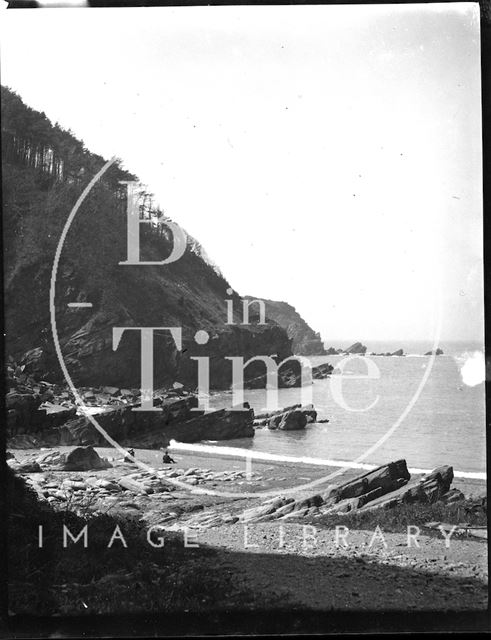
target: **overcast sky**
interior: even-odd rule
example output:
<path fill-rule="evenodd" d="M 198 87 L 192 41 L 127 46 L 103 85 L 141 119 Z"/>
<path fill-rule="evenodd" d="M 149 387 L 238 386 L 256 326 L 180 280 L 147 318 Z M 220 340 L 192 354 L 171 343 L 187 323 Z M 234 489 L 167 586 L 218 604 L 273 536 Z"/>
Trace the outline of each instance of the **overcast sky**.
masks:
<path fill-rule="evenodd" d="M 482 236 L 479 5 L 453 3 L 439 5 L 238 7 L 30 10 L 1 12 L 1 82 L 18 92 L 26 103 L 81 137 L 89 149 L 106 157 L 116 155 L 149 186 L 168 215 L 198 239 L 237 292 L 290 302 L 327 341 L 432 339 L 438 296 L 442 299 L 443 340 L 482 339 Z"/>

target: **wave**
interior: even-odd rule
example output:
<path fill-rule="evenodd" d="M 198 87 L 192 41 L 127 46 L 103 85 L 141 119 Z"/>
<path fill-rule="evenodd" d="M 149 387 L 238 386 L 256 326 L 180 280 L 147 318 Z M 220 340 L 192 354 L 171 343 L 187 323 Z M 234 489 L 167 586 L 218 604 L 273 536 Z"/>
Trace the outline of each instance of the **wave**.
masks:
<path fill-rule="evenodd" d="M 204 444 L 189 444 L 172 440 L 168 449 L 200 453 L 209 453 L 215 455 L 239 457 L 246 459 L 279 462 L 301 463 L 320 466 L 356 469 L 369 471 L 377 468 L 379 465 L 367 463 L 357 463 L 352 461 L 348 461 L 325 459 L 306 457 L 297 457 L 247 450 L 235 447 L 219 446 L 220 447 Z M 454 477 L 459 478 L 482 480 L 486 480 L 486 473 L 477 472 L 457 471 L 454 470 Z M 433 469 L 408 468 L 409 472 L 413 474 L 429 474 Z"/>

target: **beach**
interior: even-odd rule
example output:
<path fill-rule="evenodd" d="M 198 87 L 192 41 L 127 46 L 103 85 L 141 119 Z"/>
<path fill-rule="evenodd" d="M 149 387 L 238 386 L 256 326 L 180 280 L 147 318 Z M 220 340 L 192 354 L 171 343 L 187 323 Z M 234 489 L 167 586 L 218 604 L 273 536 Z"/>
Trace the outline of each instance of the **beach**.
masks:
<path fill-rule="evenodd" d="M 27 481 L 46 497 L 55 511 L 69 509 L 79 513 L 111 515 L 119 524 L 104 541 L 87 539 L 87 547 L 111 545 L 126 553 L 123 542 L 129 522 L 138 520 L 146 534 L 146 544 L 164 549 L 166 536 L 181 533 L 184 537 L 182 553 L 193 552 L 202 563 L 213 562 L 209 569 L 216 576 L 230 576 L 232 581 L 226 604 L 231 610 L 244 608 L 243 592 L 258 593 L 270 609 L 290 607 L 317 610 L 478 610 L 487 607 L 487 541 L 458 535 L 449 537 L 404 520 L 387 528 L 387 511 L 374 512 L 369 524 L 355 526 L 341 514 L 333 524 L 302 518 L 285 521 L 243 523 L 240 519 L 245 511 L 294 488 L 340 470 L 304 464 L 255 462 L 252 468 L 245 469 L 243 458 L 168 450 L 176 464 L 161 465 L 162 451 L 135 449 L 134 458 L 159 474 L 169 473 L 168 481 L 179 479 L 186 486 L 174 486 L 170 492 L 158 489 L 138 490 L 143 476 L 151 478 L 156 476 L 132 463 L 124 462 L 118 452 L 110 448 L 97 448 L 97 453 L 114 465 L 106 469 L 72 472 L 54 470 L 26 475 Z M 483 496 L 486 490 L 484 482 L 468 481 L 453 483 L 468 496 Z M 70 448 L 14 451 L 17 460 L 30 460 L 32 455 L 66 453 Z M 352 468 L 329 482 L 345 482 L 361 473 Z M 126 489 L 113 494 L 107 487 L 126 478 Z M 316 489 L 295 489 L 295 497 L 314 493 Z M 213 561 L 201 553 L 212 549 Z M 196 484 L 185 484 L 197 477 Z M 246 605 L 257 609 L 256 602 Z M 388 511 L 397 514 L 397 507 Z"/>

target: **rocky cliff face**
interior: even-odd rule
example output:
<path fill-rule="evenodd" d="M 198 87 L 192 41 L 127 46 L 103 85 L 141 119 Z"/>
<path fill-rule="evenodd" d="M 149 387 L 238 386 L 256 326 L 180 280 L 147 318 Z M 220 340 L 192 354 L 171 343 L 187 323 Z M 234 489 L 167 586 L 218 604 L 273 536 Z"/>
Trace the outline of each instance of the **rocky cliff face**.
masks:
<path fill-rule="evenodd" d="M 285 302 L 275 301 L 263 299 L 266 307 L 266 318 L 272 320 L 285 329 L 289 338 L 292 340 L 292 349 L 294 354 L 299 355 L 327 355 L 319 333 L 314 331 L 299 314 L 294 307 Z M 251 319 L 253 309 L 257 312 L 257 306 L 251 306 Z M 257 299 L 252 296 L 245 296 L 249 300 Z"/>
<path fill-rule="evenodd" d="M 61 254 L 56 281 L 56 322 L 62 352 L 69 372 L 76 385 L 113 385 L 118 387 L 139 388 L 141 383 L 140 366 L 141 338 L 139 331 L 125 331 L 117 349 L 113 351 L 113 327 L 175 327 L 182 330 L 182 349 L 177 348 L 168 331 L 158 330 L 154 338 L 154 387 L 158 388 L 178 381 L 189 386 L 197 385 L 197 363 L 191 357 L 201 355 L 210 357 L 210 388 L 224 388 L 231 384 L 231 364 L 225 357 L 279 354 L 283 358 L 291 355 L 291 339 L 282 327 L 272 324 L 264 326 L 240 325 L 241 318 L 234 316 L 234 325 L 226 324 L 226 299 L 234 298 L 234 309 L 240 309 L 239 295 L 228 296 L 229 283 L 207 259 L 194 239 L 188 238 L 185 254 L 178 261 L 162 266 L 119 265 L 127 259 L 126 190 L 119 182 L 136 178 L 114 164 L 95 186 L 80 208 L 67 235 Z M 2 87 L 2 140 L 5 267 L 5 299 L 6 352 L 19 362 L 26 351 L 35 349 L 35 357 L 28 367 L 38 375 L 54 382 L 62 378 L 51 335 L 49 301 L 51 270 L 58 240 L 70 212 L 83 190 L 104 163 L 104 159 L 91 153 L 71 134 L 51 125 L 45 116 L 27 107 L 17 95 Z M 139 214 L 151 223 L 140 225 L 141 261 L 160 261 L 169 256 L 173 245 L 168 219 L 152 205 L 146 194 Z M 198 345 L 194 337 L 198 330 L 205 330 L 210 337 L 206 344 Z M 253 377 L 263 372 L 261 363 L 250 366 L 246 374 Z M 90 302 L 91 308 L 70 308 L 72 302 Z"/>

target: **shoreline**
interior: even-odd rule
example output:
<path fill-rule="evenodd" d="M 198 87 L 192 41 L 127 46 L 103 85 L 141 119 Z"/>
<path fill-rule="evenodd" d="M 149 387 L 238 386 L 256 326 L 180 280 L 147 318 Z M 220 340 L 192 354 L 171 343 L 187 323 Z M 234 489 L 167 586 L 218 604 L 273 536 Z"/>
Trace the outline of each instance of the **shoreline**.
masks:
<path fill-rule="evenodd" d="M 215 452 L 184 449 L 170 446 L 169 450 L 176 463 L 171 465 L 162 465 L 162 451 L 157 449 L 134 448 L 136 458 L 157 470 L 165 468 L 184 468 L 205 467 L 214 472 L 230 470 L 251 472 L 255 478 L 253 482 L 241 481 L 240 486 L 251 492 L 260 494 L 276 490 L 280 492 L 290 489 L 297 484 L 299 493 L 306 490 L 301 486 L 335 473 L 338 474 L 331 481 L 326 477 L 326 485 L 349 481 L 364 472 L 358 468 L 350 468 L 340 473 L 338 467 L 287 460 L 251 459 L 250 464 L 245 450 L 243 457 L 229 452 L 223 454 Z M 454 477 L 452 485 L 466 495 L 483 496 L 487 494 L 487 482 L 483 479 Z M 17 459 L 27 458 L 36 452 L 47 451 L 69 452 L 73 446 L 57 446 L 37 449 L 18 449 L 12 450 Z M 120 452 L 112 447 L 94 447 L 98 454 L 113 463 L 122 459 Z M 411 472 L 411 479 L 416 479 L 425 474 Z M 138 471 L 139 467 L 133 463 L 128 467 Z M 215 451 L 217 447 L 209 447 Z M 312 489 L 307 488 L 311 493 Z"/>
<path fill-rule="evenodd" d="M 364 471 L 368 471 L 378 468 L 380 464 L 341 460 L 313 458 L 306 456 L 298 458 L 291 456 L 269 453 L 237 447 L 217 446 L 207 444 L 207 441 L 190 444 L 172 441 L 167 449 L 180 452 L 189 452 L 196 455 L 215 455 L 237 459 L 250 458 L 254 460 L 275 463 L 289 463 L 309 466 L 317 466 L 331 468 L 343 468 Z M 486 472 L 471 472 L 454 470 L 454 477 L 464 480 L 474 480 L 486 482 L 487 478 Z M 408 470 L 411 474 L 418 475 L 430 474 L 433 469 L 423 469 L 409 466 Z M 217 450 L 221 452 L 215 454 Z"/>

